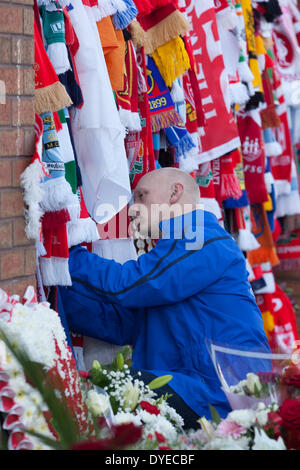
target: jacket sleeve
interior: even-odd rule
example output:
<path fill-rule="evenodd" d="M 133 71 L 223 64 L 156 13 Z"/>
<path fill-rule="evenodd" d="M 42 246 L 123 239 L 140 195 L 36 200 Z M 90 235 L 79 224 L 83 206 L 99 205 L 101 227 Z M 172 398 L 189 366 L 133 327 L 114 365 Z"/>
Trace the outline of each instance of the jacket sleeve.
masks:
<path fill-rule="evenodd" d="M 103 297 L 108 301 L 129 308 L 155 307 L 179 302 L 199 292 L 218 280 L 237 255 L 232 245 L 236 243 L 226 236 L 205 243 L 201 249 L 186 250 L 184 240 L 160 240 L 154 249 L 139 257 L 138 261 L 132 260 L 128 261 L 122 265 L 114 261 L 101 258 L 97 254 L 92 254 L 82 247 L 75 247 L 70 254 L 69 267 L 74 288 L 84 287 L 89 294 L 95 298 Z"/>
<path fill-rule="evenodd" d="M 83 289 L 77 289 L 72 287 L 68 288 L 60 286 L 59 291 L 61 301 L 68 329 L 72 332 L 120 345 L 135 344 L 136 331 L 138 323 L 136 316 L 136 312 L 114 304 L 105 302 L 104 298 L 87 295 Z"/>

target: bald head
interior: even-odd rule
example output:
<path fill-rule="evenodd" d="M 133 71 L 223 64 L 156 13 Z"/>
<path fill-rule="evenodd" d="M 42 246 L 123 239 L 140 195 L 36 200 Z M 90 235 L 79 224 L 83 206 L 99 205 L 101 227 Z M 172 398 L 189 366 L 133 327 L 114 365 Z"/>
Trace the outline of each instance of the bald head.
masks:
<path fill-rule="evenodd" d="M 199 188 L 194 180 L 188 173 L 176 168 L 167 167 L 152 171 L 144 175 L 138 183 L 134 191 L 134 203 L 130 208 L 129 213 L 132 218 L 136 218 L 134 225 L 139 225 L 139 232 L 149 236 L 151 231 L 152 238 L 158 238 L 158 225 L 161 220 L 180 215 L 195 210 L 200 203 L 200 195 Z"/>

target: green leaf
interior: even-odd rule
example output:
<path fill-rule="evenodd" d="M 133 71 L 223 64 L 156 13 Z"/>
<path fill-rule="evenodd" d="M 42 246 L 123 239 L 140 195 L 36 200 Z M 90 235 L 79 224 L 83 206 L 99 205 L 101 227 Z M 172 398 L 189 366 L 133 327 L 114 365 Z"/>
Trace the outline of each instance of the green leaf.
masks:
<path fill-rule="evenodd" d="M 209 404 L 210 414 L 211 412 L 211 417 L 213 422 L 218 425 L 221 421 L 221 418 L 217 410 L 213 406 Z"/>
<path fill-rule="evenodd" d="M 124 358 L 122 353 L 118 353 L 117 357 L 116 361 L 117 359 L 117 366 L 120 371 L 123 370 L 124 366 Z"/>
<path fill-rule="evenodd" d="M 165 376 L 161 376 L 154 379 L 148 384 L 148 387 L 151 389 L 149 390 L 154 390 L 162 387 L 168 383 L 174 377 L 171 375 L 163 375 Z"/>

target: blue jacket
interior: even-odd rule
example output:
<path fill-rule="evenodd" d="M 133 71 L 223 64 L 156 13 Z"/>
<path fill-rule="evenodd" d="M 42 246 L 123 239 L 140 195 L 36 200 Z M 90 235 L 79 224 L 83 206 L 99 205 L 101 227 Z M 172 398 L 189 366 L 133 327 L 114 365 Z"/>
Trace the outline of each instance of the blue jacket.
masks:
<path fill-rule="evenodd" d="M 205 343 L 206 339 L 250 349 L 269 351 L 268 342 L 264 332 L 261 314 L 256 304 L 248 279 L 244 256 L 234 240 L 219 224 L 215 216 L 209 212 L 195 211 L 190 214 L 172 219 L 171 229 L 164 221 L 160 226 L 163 237 L 150 252 L 139 257 L 137 261 L 131 260 L 122 265 L 112 260 L 103 259 L 78 245 L 70 253 L 69 266 L 73 284 L 69 287 L 59 289 L 69 328 L 78 333 L 121 345 L 129 344 L 133 345 L 133 368 L 141 370 L 147 370 L 157 375 L 171 374 L 174 378 L 168 383 L 199 416 L 210 416 L 208 405 L 213 405 L 223 417 L 231 410 L 222 390 Z"/>

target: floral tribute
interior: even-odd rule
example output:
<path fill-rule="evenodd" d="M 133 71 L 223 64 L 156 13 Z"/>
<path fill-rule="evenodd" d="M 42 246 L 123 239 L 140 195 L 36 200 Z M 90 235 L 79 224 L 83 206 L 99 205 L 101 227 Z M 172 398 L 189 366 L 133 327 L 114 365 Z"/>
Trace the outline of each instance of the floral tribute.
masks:
<path fill-rule="evenodd" d="M 168 375 L 156 378 L 146 385 L 141 379 L 141 372 L 131 370 L 130 348 L 124 348 L 112 364 L 104 366 L 95 361 L 90 371 L 78 371 L 58 315 L 47 303 L 37 303 L 34 290 L 28 287 L 22 303 L 17 296 L 10 297 L 0 289 L 0 449 L 19 450 L 67 449 L 76 450 L 136 449 L 151 450 L 300 450 L 300 361 L 294 359 L 284 362 L 282 369 L 270 372 L 248 373 L 245 378 L 230 388 L 230 392 L 238 396 L 256 399 L 251 406 L 234 408 L 223 420 L 211 405 L 211 420 L 199 416 L 199 428 L 184 430 L 184 420 L 168 402 L 170 395 L 159 395 L 156 391 L 172 378 Z"/>

